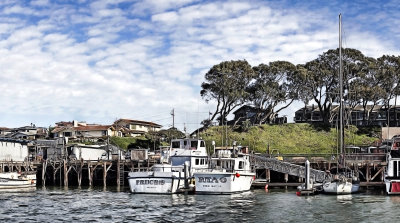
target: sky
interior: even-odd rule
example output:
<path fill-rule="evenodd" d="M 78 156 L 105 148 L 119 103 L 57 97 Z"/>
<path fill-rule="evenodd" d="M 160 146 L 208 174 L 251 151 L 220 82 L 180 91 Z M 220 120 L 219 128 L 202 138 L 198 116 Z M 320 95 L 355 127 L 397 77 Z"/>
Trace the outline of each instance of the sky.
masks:
<path fill-rule="evenodd" d="M 360 50 L 364 55 L 377 58 L 383 55 L 400 55 L 400 0 L 386 1 L 328 1 L 324 0 L 296 1 L 292 0 L 274 1 L 226 1 L 170 0 L 31 0 L 1 0 L 0 7 L 0 127 L 18 127 L 33 124 L 44 127 L 54 126 L 56 122 L 75 120 L 107 125 L 120 118 L 124 118 L 154 122 L 168 128 L 172 126 L 171 110 L 175 113 L 174 125 L 180 130 L 190 132 L 200 127 L 200 122 L 209 117 L 209 111 L 215 111 L 215 102 L 206 103 L 200 96 L 201 85 L 205 74 L 212 66 L 224 61 L 237 60 L 246 60 L 253 66 L 278 60 L 285 60 L 295 64 L 302 64 L 316 58 L 325 51 L 338 47 L 338 13 L 343 15 L 343 46 Z M 289 123 L 293 121 L 294 111 L 305 105 L 298 101 L 280 114 L 287 116 Z"/>

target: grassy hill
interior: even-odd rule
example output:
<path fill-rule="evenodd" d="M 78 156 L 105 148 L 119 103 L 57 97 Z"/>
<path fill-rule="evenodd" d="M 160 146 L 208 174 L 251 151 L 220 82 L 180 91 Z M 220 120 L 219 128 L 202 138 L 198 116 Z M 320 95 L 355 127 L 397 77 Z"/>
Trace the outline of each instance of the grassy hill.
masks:
<path fill-rule="evenodd" d="M 206 140 L 207 146 L 211 146 L 211 142 L 215 140 L 216 146 L 226 145 L 227 143 L 225 139 L 228 138 L 228 144 L 231 145 L 233 141 L 237 141 L 237 145 L 248 145 L 257 152 L 265 153 L 269 144 L 270 151 L 275 150 L 282 154 L 299 154 L 322 153 L 336 153 L 337 143 L 337 130 L 333 128 L 329 129 L 316 128 L 309 124 L 302 124 L 289 123 L 281 125 L 263 125 L 250 127 L 247 131 L 234 131 L 229 127 L 215 126 L 208 129 L 199 136 Z M 345 145 L 369 145 L 379 139 L 375 137 L 370 137 L 365 134 L 360 133 L 356 127 L 352 126 L 345 129 Z"/>

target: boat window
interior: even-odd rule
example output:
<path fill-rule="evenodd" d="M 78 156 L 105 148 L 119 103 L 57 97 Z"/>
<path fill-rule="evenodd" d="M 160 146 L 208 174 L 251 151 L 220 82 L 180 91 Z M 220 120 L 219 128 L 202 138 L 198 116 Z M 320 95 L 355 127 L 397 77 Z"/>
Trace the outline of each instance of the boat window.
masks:
<path fill-rule="evenodd" d="M 198 142 L 196 141 L 191 141 L 191 143 L 190 147 L 198 148 L 197 147 Z"/>
<path fill-rule="evenodd" d="M 199 159 L 196 159 L 195 161 L 195 165 L 199 165 Z"/>
<path fill-rule="evenodd" d="M 243 169 L 244 167 L 244 162 L 243 161 L 239 161 L 238 169 Z"/>
<path fill-rule="evenodd" d="M 221 166 L 221 161 L 219 160 L 217 160 L 217 162 L 216 166 Z"/>
<path fill-rule="evenodd" d="M 185 139 L 184 144 L 185 147 L 187 145 L 187 141 Z"/>
<path fill-rule="evenodd" d="M 201 163 L 199 164 L 204 165 L 205 163 L 205 159 L 201 159 Z"/>
<path fill-rule="evenodd" d="M 205 147 L 205 143 L 206 142 L 202 141 L 201 140 L 200 147 Z"/>
<path fill-rule="evenodd" d="M 180 142 L 179 141 L 176 141 L 172 142 L 172 148 L 180 148 Z"/>

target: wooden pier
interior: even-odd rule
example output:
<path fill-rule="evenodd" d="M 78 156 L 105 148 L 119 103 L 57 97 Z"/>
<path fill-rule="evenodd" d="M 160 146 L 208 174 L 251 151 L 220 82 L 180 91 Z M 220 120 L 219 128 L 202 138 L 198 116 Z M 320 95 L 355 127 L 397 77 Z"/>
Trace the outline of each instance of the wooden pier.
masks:
<path fill-rule="evenodd" d="M 278 158 L 260 154 L 258 155 L 252 155 L 253 168 L 256 170 L 257 178 L 253 185 L 256 186 L 263 187 L 268 184 L 270 186 L 279 186 L 284 187 L 297 186 L 304 182 L 305 170 L 304 164 L 306 160 L 309 160 L 312 168 L 310 172 L 311 179 L 315 182 L 322 182 L 329 177 L 329 170 L 336 167 L 337 163 L 337 158 L 326 154 L 319 154 L 315 155 L 305 154 L 287 154 Z M 384 186 L 384 174 L 386 167 L 386 154 L 382 153 L 378 153 L 374 154 L 370 153 L 353 153 L 345 156 L 346 165 L 355 172 L 359 173 L 359 177 L 361 181 L 361 186 Z"/>
<path fill-rule="evenodd" d="M 130 171 L 144 171 L 159 161 L 155 159 L 139 160 L 111 159 L 112 160 L 89 160 L 57 159 L 39 160 L 41 159 L 27 162 L 22 162 L 4 161 L 0 162 L 0 171 L 5 172 L 16 171 L 20 172 L 31 171 L 36 171 L 38 181 L 38 185 L 81 186 L 121 186 L 128 185 L 127 176 Z M 281 161 L 273 157 L 253 154 L 251 158 L 253 167 L 256 171 L 256 180 L 253 185 L 263 187 L 267 184 L 272 187 L 288 187 L 297 186 L 304 182 L 305 160 L 309 160 L 311 164 L 311 178 L 316 182 L 322 182 L 327 176 L 327 170 L 336 166 L 336 160 L 324 157 L 321 155 L 284 155 Z M 386 154 L 351 154 L 346 157 L 346 163 L 352 170 L 360 172 L 361 186 L 383 186 L 384 174 L 386 166 Z"/>

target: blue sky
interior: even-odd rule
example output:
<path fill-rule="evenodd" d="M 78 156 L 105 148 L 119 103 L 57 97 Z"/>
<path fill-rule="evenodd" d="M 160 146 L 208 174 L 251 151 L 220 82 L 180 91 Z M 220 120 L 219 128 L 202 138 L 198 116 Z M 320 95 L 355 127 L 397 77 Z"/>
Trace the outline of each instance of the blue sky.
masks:
<path fill-rule="evenodd" d="M 338 14 L 343 13 L 344 46 L 361 50 L 365 55 L 377 58 L 385 54 L 399 55 L 400 29 L 400 1 L 223 1 L 157 0 L 140 1 L 126 0 L 105 0 L 93 1 L 79 0 L 63 1 L 37 0 L 33 1 L 5 0 L 0 2 L 0 101 L 1 105 L 0 126 L 13 127 L 35 124 L 39 126 L 54 126 L 54 122 L 75 120 L 101 124 L 110 124 L 119 117 L 157 122 L 167 128 L 172 124 L 171 109 L 175 108 L 176 126 L 182 130 L 185 125 L 188 132 L 198 128 L 200 121 L 208 117 L 208 111 L 214 111 L 215 103 L 207 104 L 200 96 L 200 86 L 204 79 L 204 74 L 214 65 L 223 61 L 245 59 L 253 66 L 277 60 L 286 60 L 298 65 L 316 58 L 320 53 L 338 47 Z M 282 113 L 291 121 L 293 114 L 302 104 L 296 103 Z"/>

